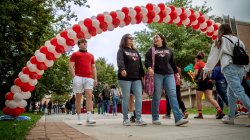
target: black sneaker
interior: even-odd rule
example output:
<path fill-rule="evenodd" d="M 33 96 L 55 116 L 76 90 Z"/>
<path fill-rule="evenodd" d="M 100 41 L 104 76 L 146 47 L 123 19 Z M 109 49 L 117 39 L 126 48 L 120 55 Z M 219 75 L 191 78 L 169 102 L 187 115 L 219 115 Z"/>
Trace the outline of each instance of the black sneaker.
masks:
<path fill-rule="evenodd" d="M 135 123 L 135 118 L 136 117 L 132 116 L 131 115 L 130 120 L 131 123 Z"/>
<path fill-rule="evenodd" d="M 216 118 L 217 119 L 222 119 L 225 115 L 222 111 L 221 113 L 217 113 Z"/>
<path fill-rule="evenodd" d="M 194 119 L 203 119 L 203 115 L 199 115 L 199 114 L 195 116 L 194 115 Z"/>

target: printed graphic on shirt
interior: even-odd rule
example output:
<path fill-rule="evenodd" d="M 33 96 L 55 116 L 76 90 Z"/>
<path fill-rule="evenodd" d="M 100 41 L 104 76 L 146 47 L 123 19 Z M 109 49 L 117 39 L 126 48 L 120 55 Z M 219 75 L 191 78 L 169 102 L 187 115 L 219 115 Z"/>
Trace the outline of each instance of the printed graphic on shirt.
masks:
<path fill-rule="evenodd" d="M 165 57 L 168 53 L 169 55 L 169 50 L 155 50 L 155 55 L 157 55 L 161 57 Z"/>
<path fill-rule="evenodd" d="M 124 51 L 126 52 L 124 53 L 134 61 L 138 61 L 139 58 L 137 53 L 131 52 Z"/>

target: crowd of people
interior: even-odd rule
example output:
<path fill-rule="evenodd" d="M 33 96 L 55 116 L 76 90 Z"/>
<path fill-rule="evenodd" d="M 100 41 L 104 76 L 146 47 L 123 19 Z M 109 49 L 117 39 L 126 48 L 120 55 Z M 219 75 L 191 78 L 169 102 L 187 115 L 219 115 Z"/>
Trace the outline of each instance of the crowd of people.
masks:
<path fill-rule="evenodd" d="M 230 27 L 228 24 L 222 24 L 219 29 L 218 39 L 212 47 L 206 63 L 203 61 L 204 57 L 204 53 L 198 53 L 195 58 L 194 73 L 192 74 L 197 84 L 196 97 L 198 112 L 194 119 L 203 119 L 202 110 L 202 102 L 201 104 L 202 93 L 205 93 L 206 99 L 217 109 L 216 116 L 217 119 L 222 119 L 223 123 L 234 124 L 234 120 L 236 113 L 236 100 L 240 100 L 248 111 L 250 108 L 250 100 L 241 84 L 244 74 L 246 66 L 234 64 L 232 58 L 229 54 L 233 55 L 233 46 L 223 35 L 235 42 L 239 39 L 234 36 Z M 130 126 L 132 121 L 137 125 L 142 126 L 148 124 L 143 119 L 141 114 L 142 108 L 143 79 L 145 74 L 141 56 L 134 45 L 133 38 L 131 34 L 125 34 L 121 39 L 117 54 L 118 76 L 118 84 L 121 90 L 120 93 L 114 85 L 110 87 L 106 84 L 103 90 L 99 95 L 97 104 L 99 113 L 105 114 L 109 113 L 110 102 L 112 99 L 112 112 L 115 117 L 117 114 L 117 102 L 122 95 L 122 102 L 123 126 Z M 166 38 L 161 34 L 158 33 L 154 35 L 152 45 L 145 54 L 145 67 L 149 75 L 154 76 L 154 92 L 152 96 L 152 105 L 151 109 L 152 115 L 152 123 L 156 125 L 161 125 L 159 114 L 159 104 L 162 94 L 165 94 L 167 101 L 167 112 L 165 118 L 170 118 L 170 107 L 172 110 L 176 126 L 180 126 L 188 123 L 188 113 L 184 103 L 181 99 L 180 87 L 181 83 L 181 70 L 177 66 L 173 51 L 167 45 Z M 93 87 L 97 85 L 97 73 L 94 60 L 94 56 L 87 51 L 87 41 L 83 39 L 78 40 L 79 51 L 72 54 L 70 61 L 70 71 L 73 77 L 73 90 L 76 96 L 75 101 L 76 111 L 78 120 L 77 124 L 82 124 L 80 114 L 80 102 L 82 98 L 82 93 L 85 92 L 86 98 L 86 104 L 87 116 L 86 123 L 92 125 L 96 123 L 92 118 L 91 111 L 93 107 L 92 96 Z M 218 95 L 219 103 L 213 97 L 213 86 L 215 82 Z M 223 102 L 227 105 L 229 109 L 228 117 L 224 117 L 223 108 Z M 243 41 L 239 43 L 244 47 Z M 134 117 L 129 118 L 129 114 Z M 250 80 L 245 83 L 249 84 Z"/>

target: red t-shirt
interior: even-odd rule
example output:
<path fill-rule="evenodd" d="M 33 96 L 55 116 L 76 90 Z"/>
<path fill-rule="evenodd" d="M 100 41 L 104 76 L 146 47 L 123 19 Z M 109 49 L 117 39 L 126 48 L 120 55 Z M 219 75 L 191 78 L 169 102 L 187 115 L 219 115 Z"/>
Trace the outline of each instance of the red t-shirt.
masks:
<path fill-rule="evenodd" d="M 74 52 L 71 57 L 70 60 L 71 62 L 75 62 L 75 75 L 82 77 L 92 78 L 93 77 L 92 72 L 92 64 L 95 64 L 94 60 L 94 56 L 91 54 L 87 52 Z"/>
<path fill-rule="evenodd" d="M 181 81 L 176 80 L 178 79 L 177 74 L 179 74 L 181 77 L 181 70 L 178 66 L 177 69 L 178 69 L 178 73 L 174 74 L 175 82 L 178 87 L 181 83 Z"/>
<path fill-rule="evenodd" d="M 202 61 L 197 62 L 194 66 L 194 69 L 198 69 L 198 73 L 199 72 L 204 68 L 206 63 Z"/>

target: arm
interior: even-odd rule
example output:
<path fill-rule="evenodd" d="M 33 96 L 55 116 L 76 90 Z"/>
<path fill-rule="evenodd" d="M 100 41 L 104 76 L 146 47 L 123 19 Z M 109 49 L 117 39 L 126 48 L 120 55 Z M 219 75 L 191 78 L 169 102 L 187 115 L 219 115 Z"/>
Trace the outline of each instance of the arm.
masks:
<path fill-rule="evenodd" d="M 69 62 L 69 69 L 72 76 L 73 77 L 75 77 L 75 62 Z"/>
<path fill-rule="evenodd" d="M 178 71 L 177 67 L 173 54 L 173 53 L 170 49 L 171 53 L 170 64 L 172 68 L 173 69 L 175 74 L 179 72 Z M 180 74 L 176 74 L 178 75 Z"/>
<path fill-rule="evenodd" d="M 124 56 L 123 53 L 122 49 L 119 49 L 117 55 L 117 64 L 120 71 L 120 72 L 124 70 L 125 70 Z"/>
<path fill-rule="evenodd" d="M 146 69 L 148 69 L 152 67 L 152 48 L 150 48 L 147 52 L 145 58 L 145 65 Z"/>
<path fill-rule="evenodd" d="M 211 48 L 206 64 L 204 68 L 203 69 L 205 72 L 212 71 L 215 66 L 218 62 L 220 58 L 221 54 L 222 56 L 221 49 L 222 48 L 218 49 L 215 45 L 215 43 L 214 43 Z"/>
<path fill-rule="evenodd" d="M 95 64 L 92 64 L 92 73 L 94 81 L 94 86 L 98 85 L 97 84 L 97 73 Z"/>

